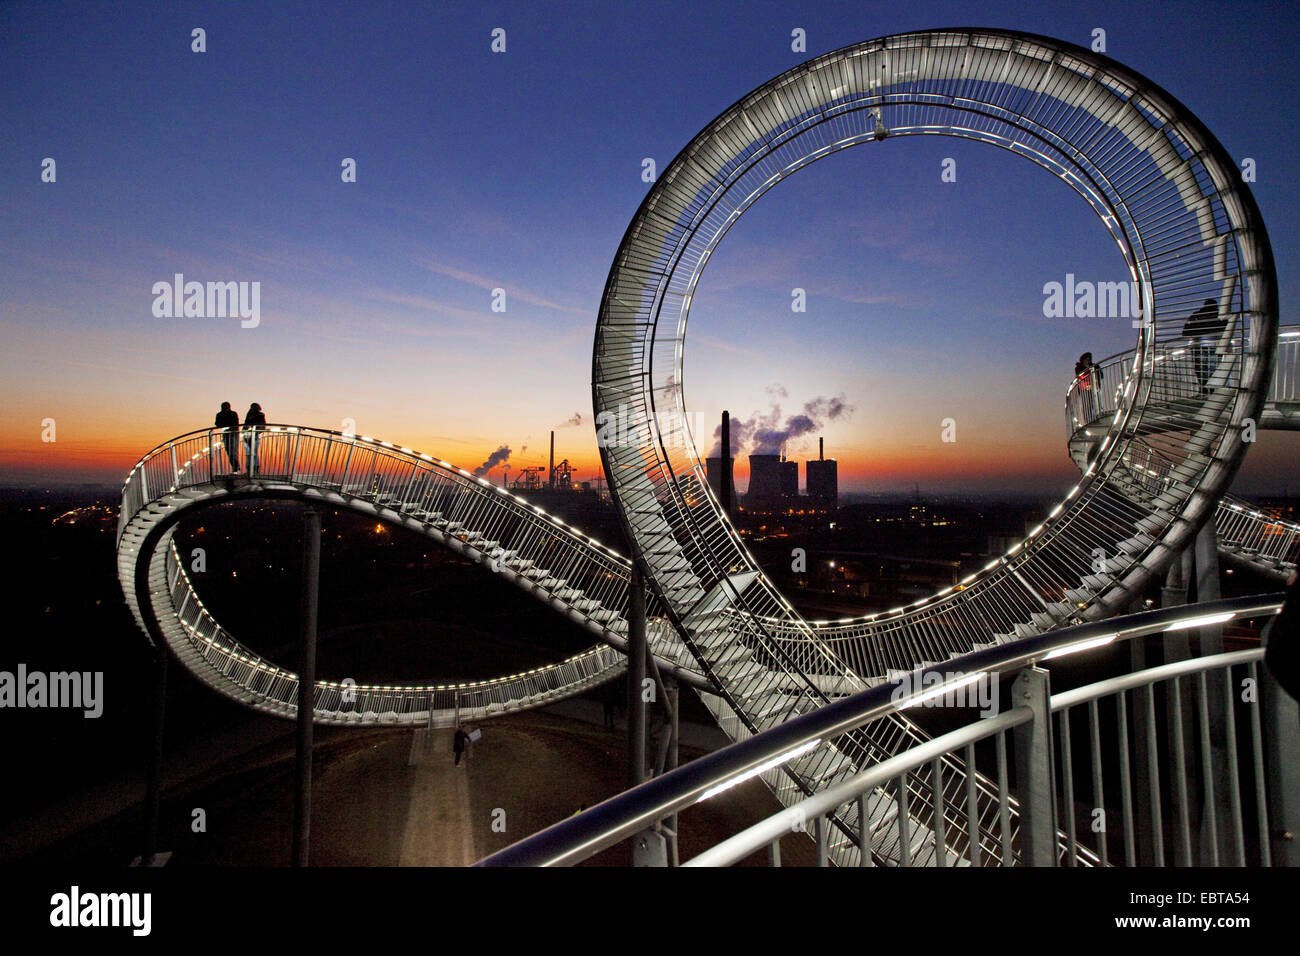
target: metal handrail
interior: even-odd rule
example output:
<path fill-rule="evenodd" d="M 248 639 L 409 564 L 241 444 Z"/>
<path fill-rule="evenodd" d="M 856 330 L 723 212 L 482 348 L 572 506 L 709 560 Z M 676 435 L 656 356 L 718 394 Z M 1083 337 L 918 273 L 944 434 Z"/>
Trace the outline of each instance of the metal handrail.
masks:
<path fill-rule="evenodd" d="M 1031 721 L 1034 715 L 1028 707 L 1016 707 L 991 717 L 963 726 L 896 755 L 847 780 L 787 808 L 734 835 L 683 863 L 687 867 L 706 867 L 730 865 L 794 832 L 807 831 L 808 823 L 828 815 L 841 806 L 873 790 L 879 789 L 936 760 L 965 750 L 984 740 Z"/>
<path fill-rule="evenodd" d="M 1300 405 L 1300 325 L 1279 325 L 1273 375 L 1266 400 L 1266 406 Z M 1083 372 L 1072 379 L 1066 391 L 1067 432 L 1071 436 L 1115 410 L 1115 392 L 1096 388 L 1082 389 Z M 1194 397 L 1192 385 L 1196 382 L 1195 362 L 1185 338 L 1163 342 L 1148 358 L 1149 366 L 1166 362 L 1179 370 L 1169 378 L 1163 397 L 1157 396 L 1156 400 L 1172 401 Z M 1102 370 L 1101 383 L 1117 381 L 1121 387 L 1126 374 L 1117 376 L 1115 372 L 1124 372 L 1136 362 L 1136 349 L 1128 349 L 1094 362 L 1094 366 Z M 1229 338 L 1227 345 L 1233 350 L 1240 345 L 1238 338 Z M 1090 401 L 1087 393 L 1091 393 L 1100 404 Z M 1184 387 L 1174 389 L 1173 382 Z"/>
<path fill-rule="evenodd" d="M 330 681 L 317 681 L 318 722 L 391 721 L 414 723 L 458 713 L 487 716 L 566 696 L 618 675 L 626 665 L 617 645 L 626 641 L 626 605 L 630 563 L 622 555 L 525 500 L 434 457 L 364 436 L 293 425 L 269 424 L 255 430 L 235 428 L 237 463 L 247 472 L 251 448 L 242 446 L 243 433 L 257 431 L 257 474 L 232 474 L 222 441 L 226 428 L 200 429 L 161 444 L 139 460 L 125 479 L 118 530 L 119 572 L 128 602 L 141 627 L 147 629 L 133 584 L 143 535 L 157 518 L 157 501 L 173 512 L 194 504 L 193 495 L 301 495 L 367 511 L 390 523 L 418 528 L 455 550 L 486 564 L 541 599 L 553 603 L 605 639 L 605 643 L 562 661 L 517 674 L 454 685 L 345 685 Z M 166 589 L 154 593 L 171 605 L 158 624 L 183 661 L 211 686 L 256 707 L 285 717 L 296 712 L 296 674 L 267 662 L 232 638 L 204 607 L 172 546 L 170 528 L 164 541 Z M 693 685 L 710 687 L 651 601 L 650 644 L 662 668 Z"/>
<path fill-rule="evenodd" d="M 911 689 L 900 693 L 900 682 L 881 685 L 833 702 L 762 733 L 733 744 L 614 797 L 479 861 L 482 866 L 549 866 L 575 864 L 698 802 L 703 795 L 739 782 L 765 770 L 773 770 L 806 753 L 808 745 L 843 734 L 904 710 L 920 698 L 963 680 L 937 668 L 917 669 L 907 682 Z M 1226 615 L 1223 620 L 1276 613 L 1282 604 L 1282 595 L 1242 597 L 1195 605 L 1167 608 L 1071 627 L 970 654 L 960 660 L 963 675 L 1001 675 L 1053 657 L 1152 634 L 1208 617 Z M 937 682 L 924 678 L 931 671 L 941 676 Z"/>
<path fill-rule="evenodd" d="M 681 865 L 689 867 L 729 866 L 778 841 L 783 837 L 834 811 L 835 809 L 944 756 L 969 749 L 979 742 L 1035 720 L 1033 710 L 1021 705 L 989 718 L 976 720 L 903 753 L 825 791 L 770 816 L 706 850 Z M 1067 714 L 1071 708 L 1137 689 L 1216 671 L 1230 672 L 1235 665 L 1256 663 L 1263 658 L 1263 649 L 1258 648 L 1184 660 L 1145 669 L 1053 695 L 1050 699 L 1051 714 Z M 1079 853 L 1072 824 L 1067 832 L 1068 854 L 1077 857 Z M 1174 781 L 1182 802 L 1186 801 L 1185 780 L 1180 777 Z M 1064 783 L 1068 800 L 1074 793 L 1072 772 Z M 1239 806 L 1233 822 L 1239 835 L 1243 829 Z M 1239 840 L 1239 859 L 1244 866 L 1244 840 Z M 1185 815 L 1182 820 L 1183 835 L 1190 842 Z M 1262 839 L 1262 855 L 1266 861 L 1268 854 L 1266 839 Z M 1061 752 L 1069 753 L 1069 741 L 1062 740 Z M 1128 790 L 1121 797 L 1126 803 L 1132 800 Z M 1094 767 L 1094 773 L 1100 776 L 1100 767 Z"/>

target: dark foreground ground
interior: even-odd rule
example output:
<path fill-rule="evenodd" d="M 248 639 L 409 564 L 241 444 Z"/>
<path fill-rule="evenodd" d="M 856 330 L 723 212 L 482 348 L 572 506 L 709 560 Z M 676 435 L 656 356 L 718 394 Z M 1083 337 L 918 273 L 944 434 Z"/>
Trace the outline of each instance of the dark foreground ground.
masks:
<path fill-rule="evenodd" d="M 624 733 L 554 714 L 528 712 L 483 723 L 483 736 L 460 767 L 454 767 L 450 731 L 319 729 L 316 746 L 311 837 L 313 866 L 463 866 L 621 791 L 626 773 Z M 166 795 L 161 846 L 173 851 L 172 867 L 280 866 L 288 864 L 293 810 L 293 737 L 289 733 L 172 788 Z M 753 779 L 703 806 L 690 808 L 679 817 L 682 860 L 780 809 L 762 782 Z M 138 853 L 138 811 L 129 809 L 28 857 L 26 862 L 51 866 L 82 864 L 123 865 Z M 784 865 L 812 864 L 813 844 L 807 836 L 794 833 L 781 844 Z M 625 844 L 607 850 L 591 861 L 593 865 L 626 866 L 630 852 Z M 207 830 L 195 833 L 196 810 L 202 810 Z M 682 746 L 683 762 L 701 752 Z M 766 864 L 765 853 L 747 863 Z"/>

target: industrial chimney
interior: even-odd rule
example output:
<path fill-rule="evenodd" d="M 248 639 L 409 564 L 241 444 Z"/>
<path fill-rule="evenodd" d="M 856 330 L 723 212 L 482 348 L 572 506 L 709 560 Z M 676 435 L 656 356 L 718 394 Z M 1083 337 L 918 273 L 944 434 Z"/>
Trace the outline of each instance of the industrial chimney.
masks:
<path fill-rule="evenodd" d="M 729 412 L 725 409 L 722 413 L 721 428 L 721 446 L 722 464 L 720 482 L 720 502 L 724 512 L 730 517 L 732 510 L 731 492 L 732 488 L 732 452 L 731 448 Z"/>

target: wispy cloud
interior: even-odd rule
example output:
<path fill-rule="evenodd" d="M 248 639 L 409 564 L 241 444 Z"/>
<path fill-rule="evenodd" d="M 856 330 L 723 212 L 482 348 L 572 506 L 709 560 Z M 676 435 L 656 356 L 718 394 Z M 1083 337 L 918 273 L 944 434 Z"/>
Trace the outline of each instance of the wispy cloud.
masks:
<path fill-rule="evenodd" d="M 508 297 L 536 306 L 567 314 L 578 316 L 588 316 L 590 311 L 562 305 L 534 292 L 503 279 L 491 279 L 476 273 L 441 262 L 435 259 L 426 259 L 421 261 L 421 265 L 428 271 L 489 291 L 498 288 L 505 288 Z"/>

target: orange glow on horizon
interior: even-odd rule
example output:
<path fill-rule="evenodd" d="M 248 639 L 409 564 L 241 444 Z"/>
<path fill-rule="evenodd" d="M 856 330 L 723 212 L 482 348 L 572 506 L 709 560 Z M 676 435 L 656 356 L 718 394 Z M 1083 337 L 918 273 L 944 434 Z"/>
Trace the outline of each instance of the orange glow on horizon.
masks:
<path fill-rule="evenodd" d="M 965 448 L 950 445 L 935 450 L 875 447 L 870 454 L 850 454 L 838 458 L 840 488 L 847 491 L 884 484 L 903 485 L 915 482 L 957 482 L 981 479 L 1070 479 L 1073 465 L 1063 454 L 1020 448 L 985 448 L 972 443 Z M 146 432 L 124 427 L 91 433 L 58 431 L 56 443 L 41 442 L 39 429 L 29 428 L 20 436 L 12 426 L 0 434 L 0 474 L 9 479 L 40 473 L 63 475 L 93 474 L 101 480 L 124 477 L 143 455 L 168 440 L 166 430 Z M 378 433 L 372 437 L 408 447 L 471 472 L 496 451 L 496 444 L 462 444 L 452 458 L 431 440 Z M 604 476 L 593 435 L 568 440 L 582 448 L 557 447 L 556 460 L 568 459 L 577 483 Z M 511 480 L 525 467 L 547 467 L 549 449 L 530 449 L 524 455 L 513 455 L 506 463 Z M 734 473 L 738 489 L 743 493 L 749 481 L 747 454 L 736 458 Z M 508 470 L 498 465 L 486 475 L 492 483 L 500 485 Z M 796 458 L 800 465 L 801 488 L 806 478 L 803 458 Z"/>

